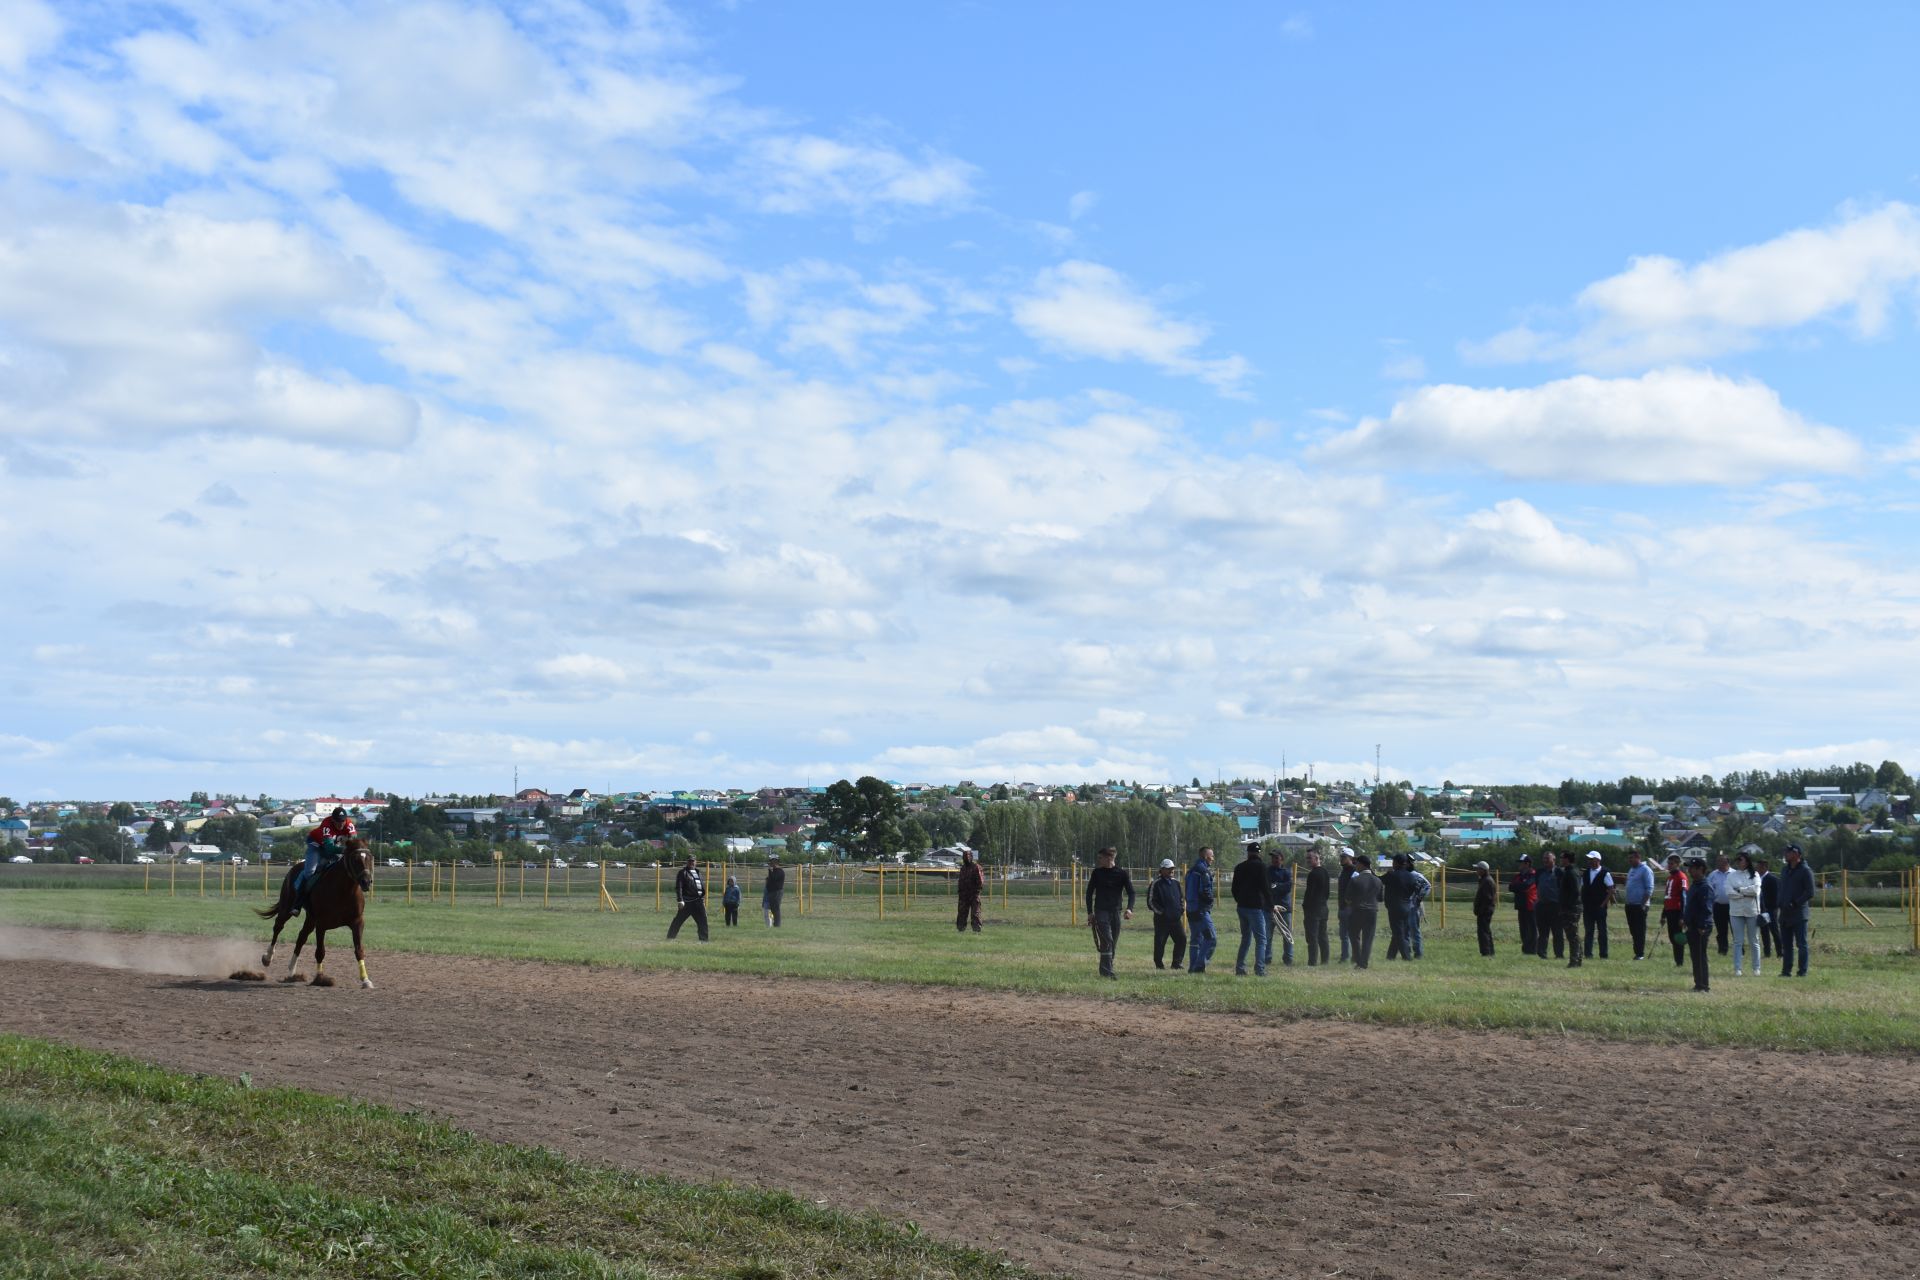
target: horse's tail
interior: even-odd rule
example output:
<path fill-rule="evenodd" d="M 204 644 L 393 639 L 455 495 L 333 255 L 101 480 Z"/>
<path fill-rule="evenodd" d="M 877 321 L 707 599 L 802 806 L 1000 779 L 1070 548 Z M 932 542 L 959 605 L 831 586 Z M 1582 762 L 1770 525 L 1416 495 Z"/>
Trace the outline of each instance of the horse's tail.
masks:
<path fill-rule="evenodd" d="M 264 908 L 254 908 L 255 914 L 263 919 L 267 919 L 272 918 L 279 914 L 279 908 L 277 902 L 275 906 Z"/>

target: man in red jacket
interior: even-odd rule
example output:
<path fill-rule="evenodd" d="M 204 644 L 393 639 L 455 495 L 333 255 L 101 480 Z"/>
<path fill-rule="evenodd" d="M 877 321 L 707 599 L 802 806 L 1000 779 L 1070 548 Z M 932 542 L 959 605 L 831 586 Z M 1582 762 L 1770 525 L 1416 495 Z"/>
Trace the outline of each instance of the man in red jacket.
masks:
<path fill-rule="evenodd" d="M 302 872 L 296 886 L 296 892 L 303 898 L 310 885 L 320 861 L 325 846 L 329 844 L 342 851 L 348 841 L 357 835 L 357 829 L 343 807 L 336 806 L 328 817 L 308 832 Z"/>

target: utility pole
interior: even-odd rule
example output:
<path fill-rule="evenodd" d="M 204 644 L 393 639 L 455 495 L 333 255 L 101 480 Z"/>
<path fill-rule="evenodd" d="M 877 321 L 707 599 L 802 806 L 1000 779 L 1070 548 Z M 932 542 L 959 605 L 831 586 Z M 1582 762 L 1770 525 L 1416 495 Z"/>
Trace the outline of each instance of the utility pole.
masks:
<path fill-rule="evenodd" d="M 1376 743 L 1376 748 L 1375 788 L 1378 789 L 1381 781 L 1381 769 L 1380 765 L 1381 755 L 1381 744 Z"/>

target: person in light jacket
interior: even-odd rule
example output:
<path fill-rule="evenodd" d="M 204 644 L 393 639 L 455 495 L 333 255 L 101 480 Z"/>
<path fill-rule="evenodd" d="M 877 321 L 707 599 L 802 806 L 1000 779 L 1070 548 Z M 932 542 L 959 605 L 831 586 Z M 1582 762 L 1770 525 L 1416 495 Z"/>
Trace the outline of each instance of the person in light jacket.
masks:
<path fill-rule="evenodd" d="M 1743 947 L 1750 953 L 1751 966 L 1747 971 L 1756 976 L 1760 974 L 1761 952 L 1758 931 L 1760 904 L 1760 879 L 1754 868 L 1751 856 L 1741 851 L 1726 879 L 1732 940 L 1733 971 L 1736 977 L 1743 973 L 1742 959 Z"/>

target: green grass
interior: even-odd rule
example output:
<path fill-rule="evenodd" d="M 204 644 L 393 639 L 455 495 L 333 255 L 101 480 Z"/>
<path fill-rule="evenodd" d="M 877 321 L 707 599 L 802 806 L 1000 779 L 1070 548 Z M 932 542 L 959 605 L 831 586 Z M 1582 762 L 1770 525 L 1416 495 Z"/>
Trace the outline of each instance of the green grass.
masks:
<path fill-rule="evenodd" d="M 1575 970 L 1519 955 L 1509 910 L 1498 915 L 1499 956 L 1480 959 L 1462 903 L 1451 904 L 1445 931 L 1430 911 L 1425 960 L 1409 965 L 1385 963 L 1384 916 L 1372 970 L 1279 968 L 1267 979 L 1235 979 L 1231 971 L 1237 935 L 1231 911 L 1219 914 L 1223 941 L 1212 971 L 1200 977 L 1151 969 L 1151 927 L 1143 910 L 1122 938 L 1118 984 L 1097 980 L 1088 932 L 1068 925 L 1066 900 L 1043 895 L 990 905 L 985 935 L 956 935 L 950 897 L 920 897 L 910 912 L 891 902 L 882 921 L 874 898 L 819 891 L 813 915 L 800 915 L 789 892 L 787 926 L 776 933 L 762 927 L 750 897 L 739 930 L 714 926 L 711 945 L 663 938 L 672 899 L 656 914 L 649 884 L 639 884 L 620 915 L 597 913 L 583 892 L 539 906 L 537 882 L 524 901 L 511 893 L 502 907 L 478 887 L 483 868 L 453 906 L 417 890 L 410 904 L 397 883 L 382 888 L 369 910 L 370 967 L 378 983 L 382 948 L 649 968 L 717 971 L 1131 998 L 1197 1009 L 1606 1037 L 1659 1042 L 1900 1053 L 1920 1052 L 1920 967 L 1898 908 L 1879 910 L 1882 928 L 1842 927 L 1838 911 L 1815 913 L 1813 975 L 1804 981 L 1732 976 L 1730 961 L 1716 956 L 1712 995 L 1692 995 L 1689 972 L 1658 956 L 1637 964 L 1627 959 L 1624 923 L 1615 912 L 1614 959 Z M 140 892 L 133 889 L 0 889 L 0 922 L 264 938 L 265 931 L 244 908 L 260 901 L 258 887 L 232 898 Z"/>
<path fill-rule="evenodd" d="M 824 1210 L 782 1193 L 686 1184 L 567 1161 L 549 1152 L 495 1144 L 417 1116 L 301 1092 L 171 1072 L 121 1058 L 12 1036 L 0 1038 L 0 1275 L 23 1278 L 288 1276 L 425 1277 L 725 1277 L 744 1280 L 814 1277 L 998 1277 L 1031 1275 L 994 1256 L 931 1241 L 911 1225 Z"/>

